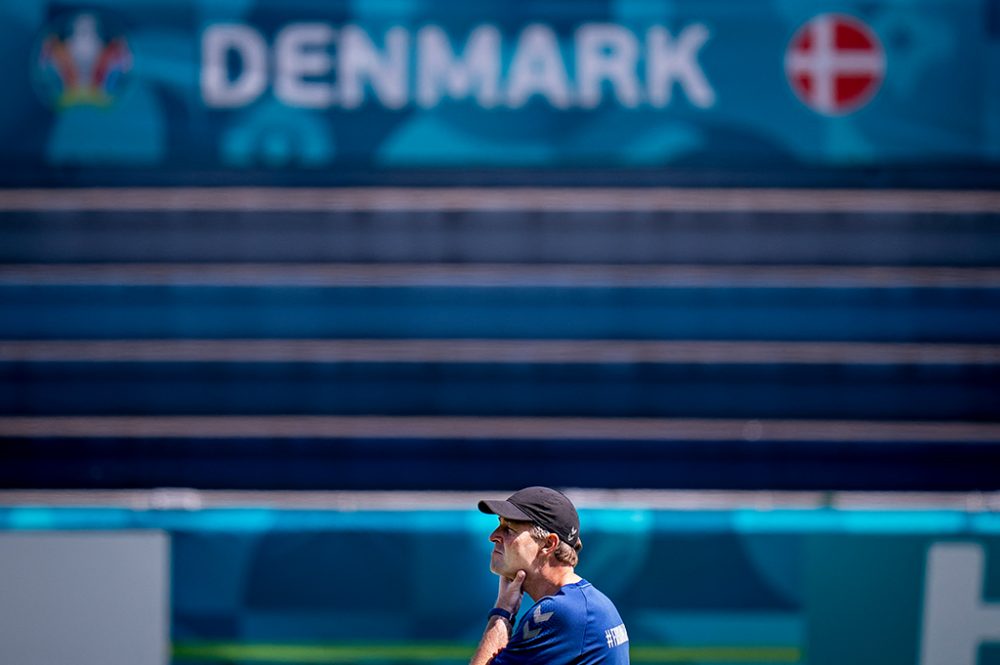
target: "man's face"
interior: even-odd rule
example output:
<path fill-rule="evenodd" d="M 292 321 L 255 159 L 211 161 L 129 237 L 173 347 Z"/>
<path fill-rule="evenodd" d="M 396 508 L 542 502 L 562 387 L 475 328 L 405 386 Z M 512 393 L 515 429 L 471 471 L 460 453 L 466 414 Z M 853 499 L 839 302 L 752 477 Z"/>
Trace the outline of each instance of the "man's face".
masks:
<path fill-rule="evenodd" d="M 519 570 L 531 571 L 540 549 L 539 543 L 529 534 L 533 525 L 529 522 L 513 521 L 500 517 L 498 527 L 490 534 L 490 541 L 494 543 L 494 548 L 491 556 L 490 569 L 496 574 L 512 580 Z"/>

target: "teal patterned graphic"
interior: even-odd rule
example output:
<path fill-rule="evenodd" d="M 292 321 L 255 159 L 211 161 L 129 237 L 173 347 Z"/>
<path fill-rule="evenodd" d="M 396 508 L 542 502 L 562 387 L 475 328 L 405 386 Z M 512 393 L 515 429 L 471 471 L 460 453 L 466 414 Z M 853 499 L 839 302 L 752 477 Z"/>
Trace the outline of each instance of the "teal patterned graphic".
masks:
<path fill-rule="evenodd" d="M 1000 522 L 995 514 L 956 511 L 718 510 L 585 509 L 580 512 L 585 544 L 578 571 L 613 598 L 628 627 L 633 662 L 644 663 L 932 665 L 996 665 L 1000 633 L 992 619 L 1000 612 Z M 153 510 L 8 507 L 0 510 L 0 530 L 162 529 L 171 535 L 174 662 L 248 662 L 293 663 L 320 662 L 445 663 L 468 661 L 496 592 L 496 579 L 488 572 L 490 517 L 461 510 L 372 511 L 235 509 Z"/>
<path fill-rule="evenodd" d="M 202 0 L 81 3 L 52 0 L 30 4 L 0 0 L 5 66 L 0 74 L 6 93 L 0 108 L 4 172 L 26 169 L 140 167 L 155 178 L 194 169 L 205 174 L 260 170 L 285 173 L 434 167 L 619 168 L 994 167 L 1000 148 L 997 31 L 994 0 L 774 0 L 755 2 L 596 0 L 580 3 L 464 3 L 445 12 L 435 3 L 396 0 L 304 2 Z"/>

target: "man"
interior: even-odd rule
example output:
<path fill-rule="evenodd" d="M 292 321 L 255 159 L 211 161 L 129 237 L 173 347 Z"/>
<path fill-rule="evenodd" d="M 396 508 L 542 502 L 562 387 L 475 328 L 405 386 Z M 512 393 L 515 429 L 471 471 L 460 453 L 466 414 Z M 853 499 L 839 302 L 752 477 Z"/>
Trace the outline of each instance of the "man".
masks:
<path fill-rule="evenodd" d="M 490 565 L 491 571 L 500 576 L 498 597 L 494 608 L 489 612 L 487 627 L 470 665 L 571 664 L 627 665 L 629 661 L 628 638 L 623 622 L 612 602 L 592 585 L 574 572 L 582 545 L 579 534 L 579 517 L 571 501 L 559 491 L 543 487 L 529 487 L 516 492 L 506 500 L 481 500 L 477 506 L 481 512 L 498 515 L 499 525 L 489 537 L 494 544 Z M 519 609 L 523 592 L 537 601 L 516 626 L 512 624 Z"/>

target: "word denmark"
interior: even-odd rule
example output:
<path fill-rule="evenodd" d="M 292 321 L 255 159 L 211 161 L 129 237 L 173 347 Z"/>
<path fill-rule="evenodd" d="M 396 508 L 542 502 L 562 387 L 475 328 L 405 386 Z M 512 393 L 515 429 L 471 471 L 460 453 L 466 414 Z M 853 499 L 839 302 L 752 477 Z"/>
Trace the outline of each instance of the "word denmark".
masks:
<path fill-rule="evenodd" d="M 413 105 L 430 109 L 445 100 L 470 100 L 484 108 L 519 108 L 538 99 L 556 109 L 593 108 L 608 100 L 630 109 L 645 105 L 658 109 L 670 105 L 675 84 L 694 107 L 707 108 L 715 104 L 715 94 L 697 58 L 711 36 L 707 27 L 699 23 L 689 24 L 675 35 L 663 26 L 651 26 L 641 36 L 620 24 L 586 23 L 565 37 L 543 23 L 526 26 L 508 43 L 495 25 L 485 24 L 475 27 L 458 50 L 442 27 L 429 25 L 414 31 L 397 25 L 375 39 L 358 25 L 333 26 L 325 23 L 298 23 L 285 26 L 275 36 L 271 47 L 259 30 L 245 24 L 214 24 L 203 31 L 200 84 L 203 101 L 212 108 L 238 108 L 254 103 L 271 87 L 274 97 L 287 106 L 317 109 L 339 108 L 353 109 L 371 101 L 391 110 Z"/>

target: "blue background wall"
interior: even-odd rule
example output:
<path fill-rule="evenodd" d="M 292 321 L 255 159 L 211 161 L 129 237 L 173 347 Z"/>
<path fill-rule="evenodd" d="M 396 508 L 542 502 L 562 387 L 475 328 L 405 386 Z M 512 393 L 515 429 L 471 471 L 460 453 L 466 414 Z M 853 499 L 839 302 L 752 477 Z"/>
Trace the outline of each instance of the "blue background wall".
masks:
<path fill-rule="evenodd" d="M 433 2 L 226 2 L 190 0 L 134 3 L 2 2 L 0 12 L 6 65 L 0 79 L 7 92 L 0 119 L 0 176 L 9 183 L 250 182 L 343 182 L 395 177 L 446 182 L 468 169 L 499 168 L 516 180 L 523 168 L 542 172 L 630 170 L 649 180 L 685 179 L 707 183 L 738 177 L 750 181 L 861 179 L 854 170 L 902 182 L 993 182 L 1000 148 L 997 6 L 995 0 L 877 2 L 765 1 L 729 3 L 628 0 L 575 3 L 466 3 L 444 15 Z M 864 43 L 838 33 L 824 53 L 841 77 L 843 106 L 823 106 L 796 86 L 787 66 L 804 36 L 821 33 L 817 22 L 865 33 Z M 250 94 L 222 102 L 212 90 L 233 88 L 250 82 Z M 244 48 L 226 47 L 211 34 L 239 30 Z M 839 71 L 837 61 L 859 55 L 876 63 Z M 283 33 L 306 28 L 299 46 L 280 47 Z M 471 82 L 448 89 L 444 81 L 466 66 Z M 426 46 L 428 25 L 438 27 L 437 51 Z M 81 17 L 94 21 L 95 31 L 76 34 Z M 497 89 L 484 98 L 476 71 Z M 818 90 L 828 74 L 815 74 L 808 89 Z M 387 47 L 387 35 L 395 29 L 399 51 Z M 871 88 L 851 100 L 868 76 Z M 249 80 L 249 70 L 261 73 L 259 86 Z M 588 48 L 585 35 L 604 40 Z M 486 29 L 493 39 L 471 38 Z"/>

